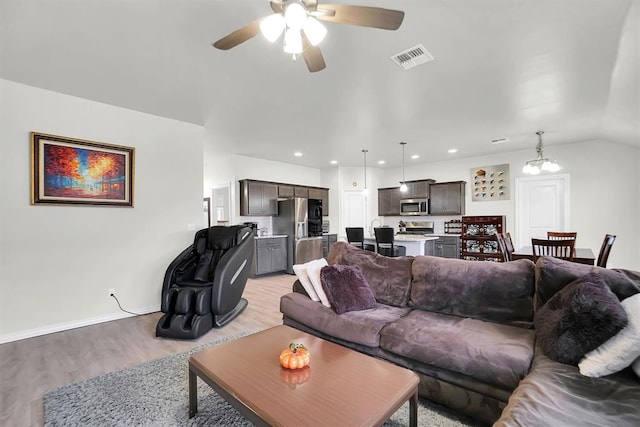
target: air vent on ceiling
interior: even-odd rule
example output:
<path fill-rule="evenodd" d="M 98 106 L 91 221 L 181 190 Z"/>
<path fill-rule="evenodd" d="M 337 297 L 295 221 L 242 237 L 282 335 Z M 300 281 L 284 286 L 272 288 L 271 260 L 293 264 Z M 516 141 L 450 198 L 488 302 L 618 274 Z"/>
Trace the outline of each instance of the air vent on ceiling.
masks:
<path fill-rule="evenodd" d="M 413 47 L 391 56 L 391 60 L 403 69 L 406 70 L 416 67 L 416 66 L 430 61 L 434 59 L 432 55 L 428 52 L 422 44 L 420 44 Z"/>
<path fill-rule="evenodd" d="M 495 145 L 496 144 L 500 144 L 509 142 L 511 141 L 507 138 L 498 138 L 496 139 L 492 139 L 490 142 Z"/>

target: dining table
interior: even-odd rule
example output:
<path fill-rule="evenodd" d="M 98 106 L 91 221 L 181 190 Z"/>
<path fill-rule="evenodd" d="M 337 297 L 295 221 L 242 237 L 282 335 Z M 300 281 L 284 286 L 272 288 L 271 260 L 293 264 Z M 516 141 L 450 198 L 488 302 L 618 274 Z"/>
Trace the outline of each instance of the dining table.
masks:
<path fill-rule="evenodd" d="M 585 248 L 575 247 L 574 250 L 573 262 L 590 265 L 595 265 L 595 256 L 591 248 Z M 535 262 L 532 246 L 524 246 L 514 251 L 511 255 L 511 260 L 524 259 L 528 259 Z"/>

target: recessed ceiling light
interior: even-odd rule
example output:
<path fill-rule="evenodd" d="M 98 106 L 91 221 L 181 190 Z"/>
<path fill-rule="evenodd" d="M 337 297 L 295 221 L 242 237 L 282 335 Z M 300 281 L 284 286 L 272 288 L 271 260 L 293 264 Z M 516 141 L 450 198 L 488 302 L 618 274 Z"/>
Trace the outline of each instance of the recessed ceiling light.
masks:
<path fill-rule="evenodd" d="M 331 164 L 336 165 L 334 164 L 338 164 L 338 161 L 336 160 L 331 160 L 330 163 Z"/>
<path fill-rule="evenodd" d="M 301 157 L 303 154 L 300 152 L 296 152 L 295 151 L 294 156 L 299 157 Z"/>
<path fill-rule="evenodd" d="M 457 152 L 459 150 L 455 148 L 452 148 L 448 150 L 448 153 L 452 154 Z"/>
<path fill-rule="evenodd" d="M 417 155 L 413 155 L 412 154 L 411 159 L 417 159 L 421 156 Z"/>
<path fill-rule="evenodd" d="M 381 165 L 385 164 L 386 162 L 383 160 L 379 160 L 377 163 Z"/>

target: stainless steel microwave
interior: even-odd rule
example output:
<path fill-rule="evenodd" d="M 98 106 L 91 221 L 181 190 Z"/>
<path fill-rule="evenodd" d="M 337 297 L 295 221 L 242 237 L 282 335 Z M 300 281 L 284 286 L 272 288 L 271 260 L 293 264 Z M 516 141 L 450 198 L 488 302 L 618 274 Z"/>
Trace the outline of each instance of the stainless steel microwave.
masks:
<path fill-rule="evenodd" d="M 407 216 L 428 215 L 428 209 L 429 203 L 428 199 L 424 198 L 417 198 L 413 199 L 402 199 L 400 202 L 400 215 Z"/>

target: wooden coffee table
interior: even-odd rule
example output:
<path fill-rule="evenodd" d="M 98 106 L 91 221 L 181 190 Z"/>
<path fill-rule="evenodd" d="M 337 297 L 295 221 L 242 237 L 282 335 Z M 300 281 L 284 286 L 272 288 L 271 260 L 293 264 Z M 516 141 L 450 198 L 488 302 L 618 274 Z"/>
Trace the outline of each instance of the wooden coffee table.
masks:
<path fill-rule="evenodd" d="M 308 334 L 287 326 L 281 325 L 196 353 L 189 358 L 189 418 L 197 414 L 197 377 L 199 377 L 255 425 L 346 425 L 362 426 L 380 425 L 395 413 L 404 402 L 410 401 L 410 426 L 417 426 L 418 376 L 411 371 Z M 303 343 L 311 353 L 310 365 L 300 370 L 288 370 L 281 367 L 278 360 L 280 352 L 292 342 Z"/>

